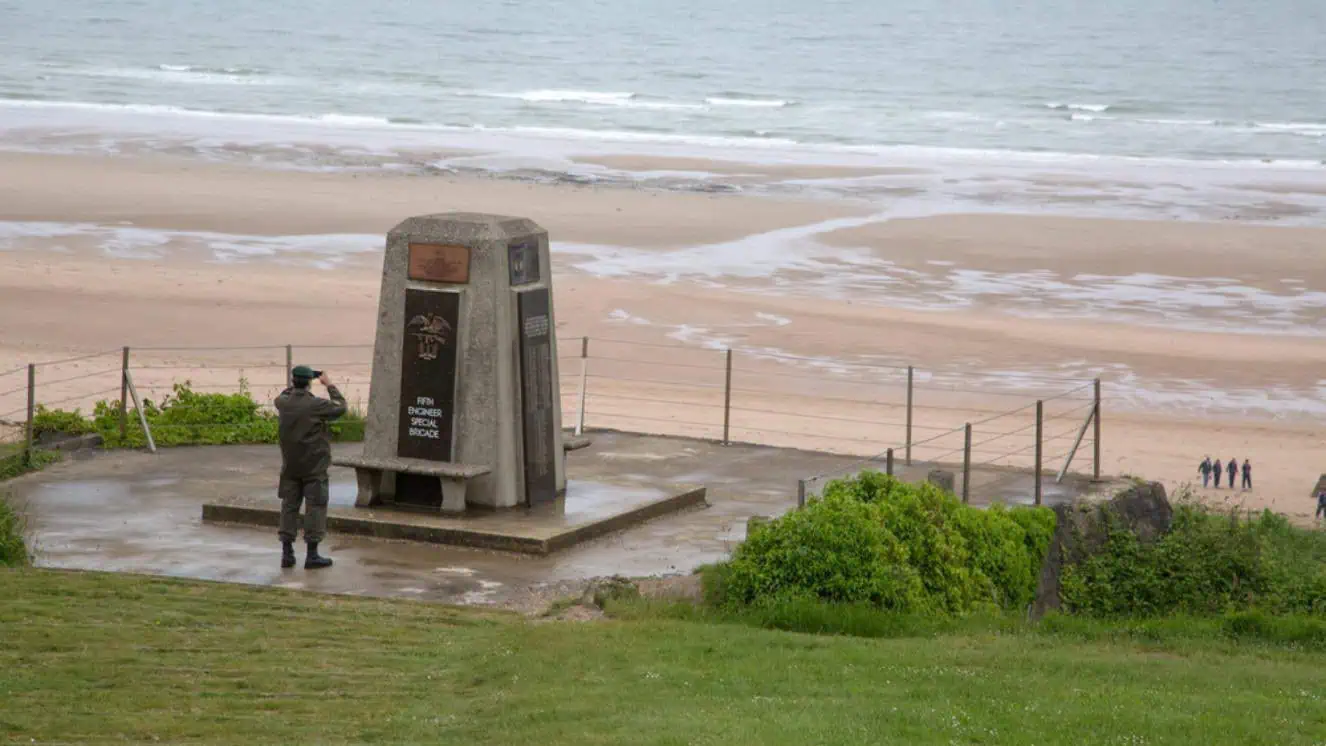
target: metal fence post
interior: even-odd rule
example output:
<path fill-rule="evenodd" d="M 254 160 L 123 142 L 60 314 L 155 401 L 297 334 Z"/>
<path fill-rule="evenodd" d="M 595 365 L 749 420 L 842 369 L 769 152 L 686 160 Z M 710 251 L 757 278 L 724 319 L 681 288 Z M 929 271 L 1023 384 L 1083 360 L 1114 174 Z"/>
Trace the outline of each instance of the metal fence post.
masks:
<path fill-rule="evenodd" d="M 33 464 L 35 401 L 35 364 L 28 364 L 27 406 L 26 439 L 24 456 L 25 466 L 30 468 Z"/>
<path fill-rule="evenodd" d="M 578 436 L 583 434 L 585 422 L 587 394 L 587 382 L 588 360 L 589 339 L 586 335 L 582 340 L 581 358 L 582 362 L 580 374 L 580 386 L 577 418 L 574 433 Z"/>
<path fill-rule="evenodd" d="M 1034 461 L 1034 504 L 1039 507 L 1042 503 L 1043 433 L 1043 401 L 1039 399 L 1036 403 L 1035 438 Z"/>
<path fill-rule="evenodd" d="M 1094 424 L 1093 439 L 1094 443 L 1093 464 L 1093 476 L 1095 480 L 1099 481 L 1101 477 L 1101 380 L 1098 376 L 1094 381 L 1093 391 L 1094 395 Z"/>
<path fill-rule="evenodd" d="M 289 344 L 285 346 L 286 360 L 285 364 L 286 372 L 285 386 L 290 386 L 292 383 L 293 357 L 293 346 Z"/>
<path fill-rule="evenodd" d="M 914 366 L 908 366 L 907 373 L 906 414 L 905 453 L 905 462 L 909 467 L 912 463 L 913 396 Z"/>
<path fill-rule="evenodd" d="M 969 502 L 970 492 L 969 488 L 970 483 L 971 450 L 972 442 L 972 425 L 966 422 L 964 430 L 963 480 L 962 495 L 962 500 L 965 505 Z"/>
<path fill-rule="evenodd" d="M 891 447 L 886 450 L 886 474 L 890 477 L 894 475 L 894 451 Z"/>
<path fill-rule="evenodd" d="M 123 443 L 127 436 L 128 406 L 128 374 L 130 363 L 130 346 L 124 346 L 122 350 L 122 370 L 120 396 L 120 409 L 119 426 L 121 442 Z"/>
<path fill-rule="evenodd" d="M 733 357 L 731 348 L 726 349 L 724 403 L 723 444 L 730 444 L 730 421 L 732 381 L 732 363 Z"/>
<path fill-rule="evenodd" d="M 798 508 L 803 508 L 806 500 L 806 480 L 802 479 L 798 479 L 797 500 Z"/>

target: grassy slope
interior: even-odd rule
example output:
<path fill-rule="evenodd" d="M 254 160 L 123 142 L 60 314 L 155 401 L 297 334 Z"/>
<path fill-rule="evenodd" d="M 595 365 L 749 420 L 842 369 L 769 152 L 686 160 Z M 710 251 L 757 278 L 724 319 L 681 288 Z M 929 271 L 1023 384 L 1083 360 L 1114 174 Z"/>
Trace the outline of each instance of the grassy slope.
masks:
<path fill-rule="evenodd" d="M 1032 743 L 1038 744 L 1229 743 L 1326 743 L 1326 656 L 1265 647 L 1149 650 L 1131 644 L 1070 642 L 1038 634 L 958 636 L 888 640 L 816 637 L 729 626 L 657 621 L 538 625 L 509 617 L 408 602 L 324 596 L 268 589 L 114 575 L 0 570 L 0 739 L 51 741 L 145 740 L 250 743 L 417 742 L 483 744 L 583 744 Z"/>

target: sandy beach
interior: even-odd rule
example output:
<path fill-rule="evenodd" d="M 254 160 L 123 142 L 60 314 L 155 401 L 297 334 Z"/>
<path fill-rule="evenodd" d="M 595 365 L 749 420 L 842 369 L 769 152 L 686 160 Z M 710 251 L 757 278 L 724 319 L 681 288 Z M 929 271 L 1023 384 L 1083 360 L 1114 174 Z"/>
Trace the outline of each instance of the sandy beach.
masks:
<path fill-rule="evenodd" d="M 1201 457 L 1252 459 L 1256 490 L 1207 494 L 1306 518 L 1326 447 L 1326 265 L 1318 257 L 1326 232 L 1321 229 L 1008 215 L 944 215 L 906 219 L 880 219 L 877 207 L 849 200 L 794 199 L 533 183 L 486 177 L 271 170 L 160 157 L 100 158 L 4 153 L 0 166 L 0 373 L 37 361 L 132 348 L 269 346 L 256 388 L 279 384 L 283 345 L 372 345 L 383 233 L 406 215 L 457 210 L 511 213 L 531 217 L 548 229 L 554 242 L 559 335 L 678 346 L 664 361 L 695 360 L 695 366 L 654 374 L 706 382 L 721 348 L 742 350 L 748 409 L 788 411 L 788 393 L 831 395 L 857 382 L 857 365 L 913 365 L 933 373 L 936 392 L 946 380 L 980 383 L 937 428 L 1024 404 L 1041 391 L 1015 392 L 1032 376 L 1055 376 L 1057 381 L 1104 379 L 1104 471 L 1180 484 L 1193 480 Z M 857 407 L 825 401 L 804 405 L 825 415 L 822 441 L 805 425 L 762 414 L 746 434 L 786 444 L 868 454 L 895 432 L 831 421 Z M 599 407 L 600 424 L 625 424 L 630 412 L 657 421 L 679 416 L 654 386 L 608 381 L 602 390 L 615 397 Z M 136 364 L 180 365 L 194 381 L 233 381 L 242 353 L 142 349 Z M 679 161 L 674 168 L 786 179 L 790 170 Z M 780 390 L 771 381 L 794 373 L 795 389 Z M 344 372 L 362 387 L 368 370 L 362 366 Z M 896 393 L 896 378 L 882 377 L 879 390 Z M 647 360 L 643 346 L 618 355 Z M 84 364 L 114 368 L 118 357 Z M 357 351 L 343 362 L 358 364 L 368 358 Z M 0 415 L 17 400 L 0 397 Z M 329 347 L 315 354 L 337 362 Z"/>

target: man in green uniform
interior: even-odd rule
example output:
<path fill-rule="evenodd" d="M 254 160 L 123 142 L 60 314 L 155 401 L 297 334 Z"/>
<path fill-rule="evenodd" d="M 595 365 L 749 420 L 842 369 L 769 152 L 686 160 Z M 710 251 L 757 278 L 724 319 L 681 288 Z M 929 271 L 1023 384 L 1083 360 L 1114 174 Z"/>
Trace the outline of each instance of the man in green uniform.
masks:
<path fill-rule="evenodd" d="M 283 568 L 295 567 L 296 559 L 293 545 L 300 526 L 300 502 L 307 502 L 304 528 L 307 551 L 304 569 L 317 569 L 332 566 L 332 559 L 318 555 L 318 545 L 325 535 L 329 494 L 327 473 L 331 459 L 329 423 L 342 416 L 347 409 L 344 397 L 324 372 L 301 365 L 292 369 L 292 385 L 276 398 L 275 406 L 279 414 L 279 434 L 282 464 L 278 493 L 282 502 L 279 535 L 283 550 L 281 564 Z M 329 400 L 316 396 L 308 389 L 315 378 L 327 388 Z"/>

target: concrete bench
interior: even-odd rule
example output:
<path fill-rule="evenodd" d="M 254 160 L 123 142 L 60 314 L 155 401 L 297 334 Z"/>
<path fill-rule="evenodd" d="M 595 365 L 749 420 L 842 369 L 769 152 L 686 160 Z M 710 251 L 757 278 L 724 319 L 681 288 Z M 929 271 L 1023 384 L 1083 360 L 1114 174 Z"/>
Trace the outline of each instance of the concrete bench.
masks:
<path fill-rule="evenodd" d="M 465 499 L 466 488 L 470 480 L 489 474 L 491 466 L 452 463 L 406 458 L 367 458 L 359 456 L 336 458 L 332 463 L 336 466 L 355 468 L 358 485 L 356 507 L 368 507 L 385 502 L 394 502 L 396 507 L 410 507 L 409 503 L 396 503 L 396 476 L 402 474 L 436 478 L 440 481 L 442 500 L 439 509 L 445 513 L 464 513 L 466 504 Z"/>
<path fill-rule="evenodd" d="M 492 470 L 491 466 L 441 462 L 409 458 L 367 458 L 360 455 L 335 458 L 332 465 L 355 468 L 358 485 L 356 507 L 370 507 L 384 503 L 392 503 L 393 507 L 429 510 L 428 506 L 396 501 L 396 475 L 405 474 L 439 479 L 443 501 L 438 509 L 444 513 L 464 513 L 466 504 L 465 497 L 468 481 L 489 474 Z M 563 439 L 563 453 L 583 449 L 592 444 L 591 439 L 585 436 L 565 435 Z"/>

